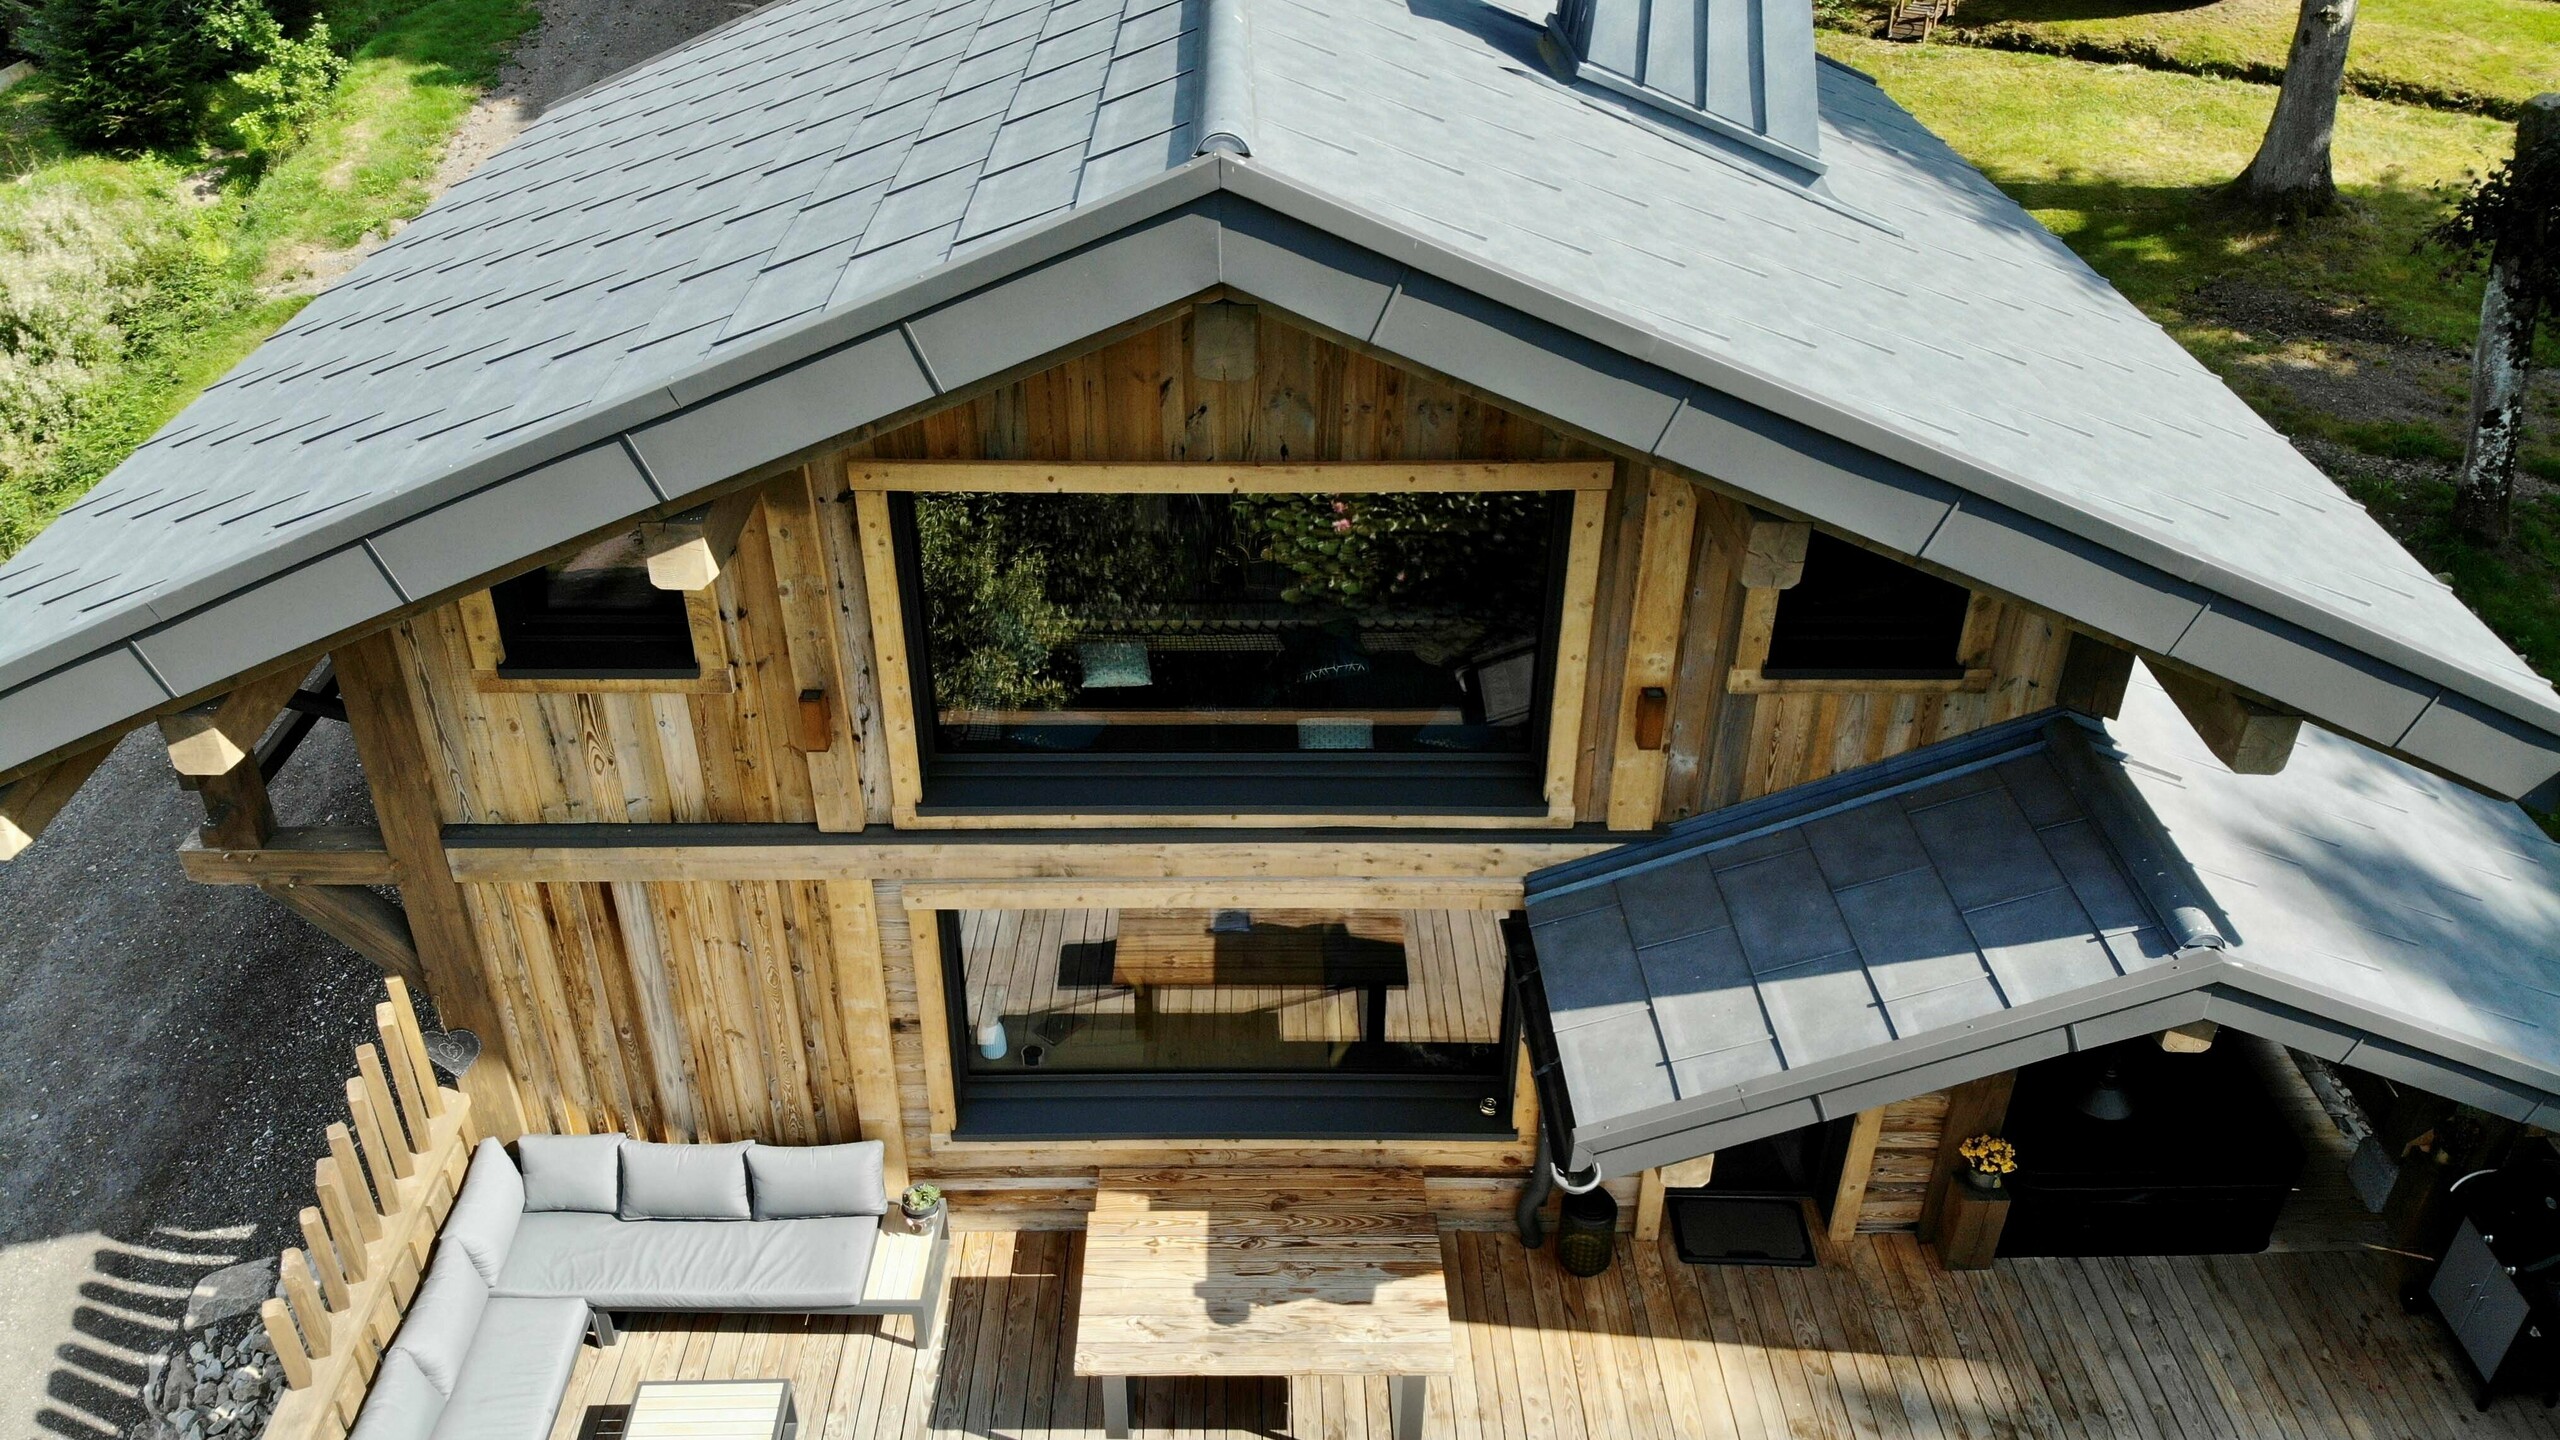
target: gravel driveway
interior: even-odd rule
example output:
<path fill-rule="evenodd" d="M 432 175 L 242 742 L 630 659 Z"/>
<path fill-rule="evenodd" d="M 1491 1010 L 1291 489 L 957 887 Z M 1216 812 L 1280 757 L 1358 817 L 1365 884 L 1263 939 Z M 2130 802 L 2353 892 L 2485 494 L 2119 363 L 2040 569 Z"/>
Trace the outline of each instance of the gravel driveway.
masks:
<path fill-rule="evenodd" d="M 154 730 L 132 735 L 30 852 L 0 867 L 0 1436 L 120 1437 L 144 1418 L 135 1396 L 150 1357 L 178 1341 L 190 1291 L 204 1275 L 292 1244 L 325 1124 L 344 1115 L 340 1088 L 381 992 L 375 968 L 250 888 L 196 886 L 182 876 L 174 850 L 202 818 L 198 800 L 177 788 Z M 455 139 L 442 180 L 449 184 L 503 145 L 547 104 L 753 8 L 736 0 L 538 0 L 544 20 Z M 284 824 L 370 823 L 371 811 L 347 730 L 323 722 L 277 782 L 274 801 Z"/>

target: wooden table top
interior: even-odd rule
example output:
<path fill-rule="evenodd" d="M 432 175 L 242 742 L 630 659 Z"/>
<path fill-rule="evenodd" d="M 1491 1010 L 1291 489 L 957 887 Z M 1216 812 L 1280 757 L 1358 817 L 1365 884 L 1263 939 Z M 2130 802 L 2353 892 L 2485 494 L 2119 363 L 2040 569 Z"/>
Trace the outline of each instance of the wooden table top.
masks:
<path fill-rule="evenodd" d="M 1123 909 L 1118 913 L 1114 957 L 1114 983 L 1149 986 L 1402 984 L 1406 934 L 1402 912 L 1377 910 L 1253 909 L 1250 930 L 1220 932 L 1213 928 L 1219 912 L 1201 909 Z"/>
<path fill-rule="evenodd" d="M 626 1440 L 770 1440 L 779 1438 L 782 1424 L 790 1410 L 791 1388 L 787 1379 L 725 1381 L 649 1381 L 638 1386 L 622 1433 Z"/>
<path fill-rule="evenodd" d="M 1197 1375 L 1437 1374 L 1453 1366 L 1453 1339 L 1440 1239 L 1419 1171 L 1342 1169 L 1220 1171 L 1102 1170 L 1086 1235 L 1074 1355 L 1076 1373 L 1084 1375 Z"/>

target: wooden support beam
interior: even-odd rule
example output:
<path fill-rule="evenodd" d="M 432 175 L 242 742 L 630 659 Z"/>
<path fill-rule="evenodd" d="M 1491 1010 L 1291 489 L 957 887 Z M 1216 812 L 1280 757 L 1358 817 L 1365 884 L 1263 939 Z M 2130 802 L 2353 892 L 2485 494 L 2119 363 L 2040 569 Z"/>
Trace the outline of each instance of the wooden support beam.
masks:
<path fill-rule="evenodd" d="M 1662 750 L 1668 711 L 1668 688 L 1674 681 L 1687 598 L 1691 556 L 1696 526 L 1696 491 L 1685 479 L 1657 470 L 1649 475 L 1621 683 L 1623 687 L 1607 804 L 1607 823 L 1612 830 L 1650 830 L 1661 812 L 1666 758 Z"/>
<path fill-rule="evenodd" d="M 182 775 L 209 777 L 226 775 L 254 757 L 258 741 L 299 690 L 309 666 L 297 665 L 249 680 L 223 697 L 162 718 L 159 723 L 174 768 Z"/>
<path fill-rule="evenodd" d="M 842 982 L 846 1032 L 850 1043 L 855 1101 L 863 1137 L 883 1142 L 884 1181 L 892 1195 L 904 1189 L 910 1176 L 885 965 L 880 943 L 876 891 L 869 881 L 828 885 L 826 897 L 833 952 Z"/>
<path fill-rule="evenodd" d="M 1331 462 L 1302 463 L 901 461 L 862 458 L 847 462 L 847 484 L 856 492 L 909 491 L 1127 493 L 1380 493 L 1442 491 L 1610 490 L 1614 479 L 1614 461 L 1456 462 L 1411 463 Z"/>
<path fill-rule="evenodd" d="M 261 847 L 208 848 L 199 837 L 182 845 L 178 854 L 188 878 L 202 884 L 244 884 L 268 886 L 397 885 L 402 871 L 386 850 L 380 830 L 365 826 L 281 827 Z"/>
<path fill-rule="evenodd" d="M 1834 1245 L 1845 1244 L 1854 1237 L 1872 1172 L 1884 1115 L 1882 1106 L 1859 1112 L 1854 1119 L 1841 1175 L 1832 1200 L 1828 1223 L 1828 1237 Z"/>
<path fill-rule="evenodd" d="M 1923 1202 L 1918 1231 L 1924 1240 L 1935 1240 L 1947 1195 L 1961 1161 L 1957 1151 L 1964 1141 L 1980 1134 L 1996 1133 L 2004 1123 L 2016 1072 L 2005 1072 L 1951 1088 L 1946 1119 Z"/>
<path fill-rule="evenodd" d="M 1742 560 L 1741 581 L 1746 588 L 1783 590 L 1795 587 L 1801 580 L 1811 534 L 1810 523 L 1788 521 L 1754 512 Z"/>
<path fill-rule="evenodd" d="M 224 774 L 189 778 L 203 805 L 208 819 L 199 832 L 199 844 L 220 849 L 254 849 L 264 847 L 279 829 L 264 777 L 252 754 Z"/>
<path fill-rule="evenodd" d="M 2237 775 L 2268 775 L 2279 773 L 2289 760 L 2303 717 L 2245 698 L 2229 688 L 2162 666 L 2152 672 L 2211 752 Z"/>
<path fill-rule="evenodd" d="M 1668 1190 L 1702 1188 L 1711 1181 L 1716 1156 L 1709 1155 L 1641 1172 L 1634 1234 L 1641 1241 L 1650 1242 L 1658 1238 L 1666 1216 Z"/>
<path fill-rule="evenodd" d="M 2070 637 L 2055 698 L 2057 704 L 2100 718 L 2115 718 L 2121 713 L 2135 657 L 2132 652 L 2075 630 Z"/>
<path fill-rule="evenodd" d="M 424 977 L 415 942 L 406 914 L 398 904 L 362 885 L 265 883 L 258 886 L 274 899 L 377 965 L 384 973 L 423 985 Z"/>
<path fill-rule="evenodd" d="M 2156 1038 L 2163 1051 L 2174 1054 L 2189 1054 L 2204 1053 L 2210 1049 L 2218 1035 L 2218 1023 L 2210 1020 L 2201 1020 L 2159 1032 Z"/>
<path fill-rule="evenodd" d="M 735 550 L 740 535 L 753 515 L 759 496 L 753 491 L 733 495 L 662 520 L 642 523 L 640 531 L 652 585 L 659 589 L 688 592 L 704 590 L 715 584 Z"/>
<path fill-rule="evenodd" d="M 403 909 L 411 931 L 425 988 L 446 1028 L 467 1029 L 481 1042 L 477 1058 L 459 1080 L 481 1132 L 511 1141 L 526 1128 L 508 1041 L 461 891 L 448 868 L 433 785 L 440 769 L 426 755 L 412 676 L 403 668 L 398 634 L 385 630 L 335 651 L 334 660 L 386 849 L 399 868 Z"/>
<path fill-rule="evenodd" d="M 28 775 L 0 789 L 0 863 L 23 853 L 67 804 L 113 750 L 115 741 L 110 742 Z"/>
<path fill-rule="evenodd" d="M 1242 382 L 1254 379 L 1258 360 L 1260 310 L 1256 305 L 1231 301 L 1212 301 L 1196 307 L 1192 314 L 1192 369 L 1196 379 L 1214 382 Z"/>

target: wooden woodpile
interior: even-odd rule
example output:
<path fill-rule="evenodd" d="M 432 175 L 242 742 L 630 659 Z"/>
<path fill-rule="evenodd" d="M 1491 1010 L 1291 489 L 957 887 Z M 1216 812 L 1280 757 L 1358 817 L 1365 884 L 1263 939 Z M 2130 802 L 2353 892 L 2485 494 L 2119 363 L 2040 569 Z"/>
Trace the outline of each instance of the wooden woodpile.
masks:
<path fill-rule="evenodd" d="M 467 1169 L 475 1138 L 467 1096 L 437 1085 L 405 984 L 388 978 L 389 998 L 375 1009 L 381 1043 L 356 1046 L 357 1073 L 345 1082 L 349 1119 L 327 1127 L 328 1155 L 315 1162 L 315 1205 L 303 1208 L 298 1219 L 306 1247 L 284 1249 L 280 1260 L 281 1296 L 264 1302 L 262 1320 L 290 1385 L 268 1425 L 268 1440 L 338 1440 L 350 1429 L 370 1387 L 382 1351 L 397 1330 Z"/>

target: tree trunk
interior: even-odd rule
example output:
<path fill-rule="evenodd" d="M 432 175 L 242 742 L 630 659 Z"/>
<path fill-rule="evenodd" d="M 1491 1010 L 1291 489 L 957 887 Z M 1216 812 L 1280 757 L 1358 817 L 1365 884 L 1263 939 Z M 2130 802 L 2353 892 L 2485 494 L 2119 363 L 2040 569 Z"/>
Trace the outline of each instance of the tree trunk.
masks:
<path fill-rule="evenodd" d="M 2356 11 L 2356 0 L 2303 0 L 2273 115 L 2257 155 L 2231 187 L 2236 198 L 2256 209 L 2293 215 L 2324 213 L 2336 203 L 2330 145 Z"/>
<path fill-rule="evenodd" d="M 2508 536 L 2514 472 L 2522 435 L 2534 338 L 2543 305 L 2525 277 L 2529 258 L 2503 242 L 2493 252 L 2485 287 L 2473 362 L 2470 427 L 2462 464 L 2455 483 L 2454 519 L 2464 537 L 2489 546 L 2503 543 Z M 2517 170 L 2531 155 L 2560 146 L 2560 95 L 2545 94 L 2527 103 L 2519 117 L 2516 142 Z"/>

